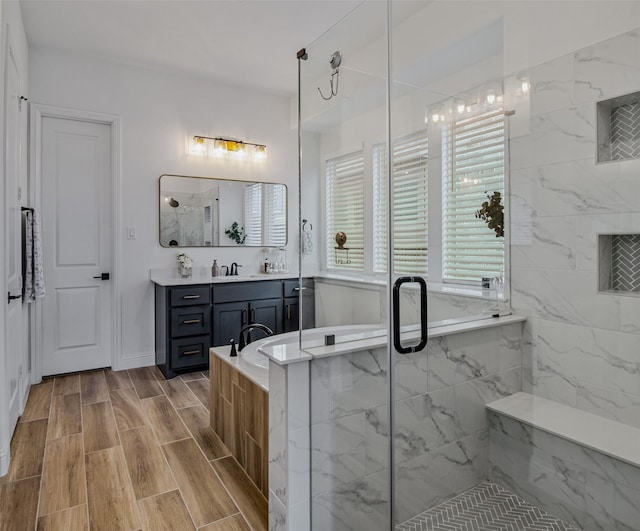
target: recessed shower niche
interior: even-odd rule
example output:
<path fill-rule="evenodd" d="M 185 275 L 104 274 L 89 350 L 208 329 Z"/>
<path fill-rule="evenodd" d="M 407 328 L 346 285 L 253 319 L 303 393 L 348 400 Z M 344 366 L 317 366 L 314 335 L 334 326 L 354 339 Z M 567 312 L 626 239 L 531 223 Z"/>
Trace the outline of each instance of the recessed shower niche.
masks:
<path fill-rule="evenodd" d="M 640 296 L 640 234 L 618 234 L 614 235 L 598 235 L 599 264 L 599 291 L 633 294 Z"/>
<path fill-rule="evenodd" d="M 597 159 L 599 163 L 604 162 L 640 159 L 640 91 L 603 101 L 597 103 Z"/>

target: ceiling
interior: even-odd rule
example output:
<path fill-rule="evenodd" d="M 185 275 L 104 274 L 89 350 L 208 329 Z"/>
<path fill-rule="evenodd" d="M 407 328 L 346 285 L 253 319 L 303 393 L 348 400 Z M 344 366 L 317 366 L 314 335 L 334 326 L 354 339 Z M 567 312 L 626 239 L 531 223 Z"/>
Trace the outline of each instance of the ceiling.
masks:
<path fill-rule="evenodd" d="M 254 88 L 285 95 L 295 94 L 297 88 L 297 71 L 296 52 L 310 43 L 360 4 L 360 0 L 69 0 L 20 0 L 26 34 L 30 45 L 192 75 L 234 85 Z"/>

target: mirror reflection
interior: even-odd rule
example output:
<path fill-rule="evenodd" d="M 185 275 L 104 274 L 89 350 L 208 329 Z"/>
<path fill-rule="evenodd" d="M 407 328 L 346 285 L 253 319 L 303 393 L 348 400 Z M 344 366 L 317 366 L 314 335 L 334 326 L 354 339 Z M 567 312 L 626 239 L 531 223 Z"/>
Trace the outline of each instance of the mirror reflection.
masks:
<path fill-rule="evenodd" d="M 160 244 L 164 247 L 207 247 L 230 246 L 261 247 L 281 247 L 287 244 L 287 189 L 285 184 L 240 181 L 164 174 L 160 177 L 159 198 L 160 228 Z"/>

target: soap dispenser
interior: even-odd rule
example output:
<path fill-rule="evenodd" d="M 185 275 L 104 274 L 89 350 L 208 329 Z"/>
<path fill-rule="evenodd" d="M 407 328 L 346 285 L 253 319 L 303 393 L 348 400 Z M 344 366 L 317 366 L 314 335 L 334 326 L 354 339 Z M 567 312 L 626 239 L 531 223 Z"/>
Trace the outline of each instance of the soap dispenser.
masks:
<path fill-rule="evenodd" d="M 214 259 L 212 266 L 211 272 L 211 276 L 214 277 L 218 277 L 219 275 L 219 267 L 217 263 L 217 260 Z"/>

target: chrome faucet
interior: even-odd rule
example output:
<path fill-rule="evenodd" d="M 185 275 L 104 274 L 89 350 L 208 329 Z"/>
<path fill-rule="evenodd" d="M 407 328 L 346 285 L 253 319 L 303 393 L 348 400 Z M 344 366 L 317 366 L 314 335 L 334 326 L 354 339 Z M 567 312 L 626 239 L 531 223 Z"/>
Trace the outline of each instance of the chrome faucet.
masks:
<path fill-rule="evenodd" d="M 234 261 L 231 265 L 230 269 L 228 272 L 228 276 L 237 276 L 238 274 L 238 267 L 242 267 L 243 266 L 236 263 Z"/>
<path fill-rule="evenodd" d="M 274 332 L 270 328 L 265 325 L 257 323 L 249 324 L 245 326 L 241 329 L 238 344 L 238 352 L 242 350 L 245 346 L 252 342 L 251 335 L 251 330 L 257 329 L 263 332 L 266 337 L 274 335 Z M 245 342 L 245 332 L 247 332 L 247 338 Z"/>

